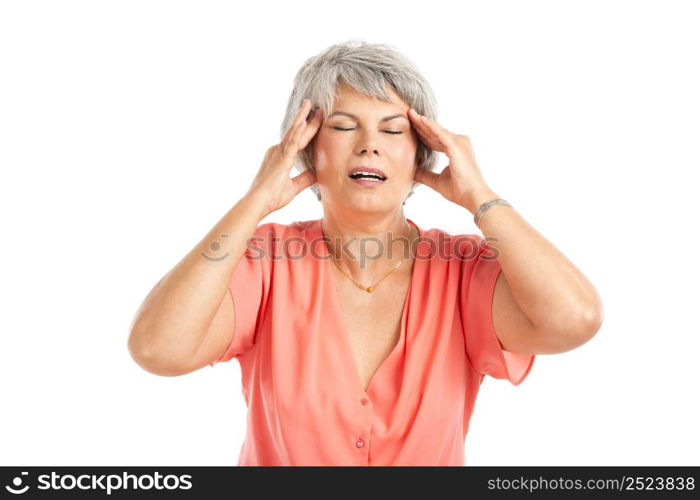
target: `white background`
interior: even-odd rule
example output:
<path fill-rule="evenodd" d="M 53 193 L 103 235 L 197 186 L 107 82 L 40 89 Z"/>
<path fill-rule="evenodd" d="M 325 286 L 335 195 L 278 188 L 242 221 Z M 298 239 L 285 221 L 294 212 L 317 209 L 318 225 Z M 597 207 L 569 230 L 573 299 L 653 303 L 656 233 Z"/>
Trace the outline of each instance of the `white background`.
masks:
<path fill-rule="evenodd" d="M 393 45 L 415 62 L 437 93 L 440 123 L 451 131 L 470 135 L 485 181 L 586 274 L 604 299 L 605 323 L 594 339 L 569 353 L 538 356 L 529 377 L 519 387 L 488 377 L 481 387 L 466 444 L 466 465 L 699 465 L 698 355 L 699 347 L 697 202 L 700 132 L 699 21 L 694 2 L 459 2 L 433 0 L 424 2 L 227 2 L 125 1 L 3 2 L 0 6 L 0 214 L 2 218 L 0 346 L 0 465 L 236 465 L 245 431 L 245 409 L 237 360 L 179 377 L 158 377 L 139 368 L 127 352 L 128 323 L 153 285 L 190 250 L 246 191 L 268 147 L 275 143 L 294 77 L 302 62 L 332 44 L 352 38 Z M 470 213 L 421 185 L 405 206 L 406 215 L 424 228 L 438 227 L 452 233 L 478 233 Z M 309 189 L 264 220 L 284 223 L 321 217 L 321 206 Z"/>

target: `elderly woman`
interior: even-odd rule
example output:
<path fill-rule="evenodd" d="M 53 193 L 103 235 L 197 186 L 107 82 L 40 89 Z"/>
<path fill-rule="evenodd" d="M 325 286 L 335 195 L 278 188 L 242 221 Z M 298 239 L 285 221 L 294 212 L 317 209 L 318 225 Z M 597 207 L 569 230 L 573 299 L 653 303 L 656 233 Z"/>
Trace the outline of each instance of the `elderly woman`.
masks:
<path fill-rule="evenodd" d="M 413 64 L 390 46 L 353 41 L 333 46 L 307 61 L 296 76 L 283 125 L 281 142 L 269 149 L 250 188 L 194 249 L 155 285 L 134 318 L 128 344 L 131 355 L 144 370 L 164 376 L 179 375 L 235 358 L 240 362 L 244 398 L 249 411 L 247 435 L 238 460 L 240 465 L 465 465 L 464 443 L 477 393 L 486 374 L 519 385 L 530 371 L 536 354 L 562 353 L 585 343 L 600 329 L 603 305 L 594 287 L 575 266 L 487 184 L 477 165 L 468 136 L 452 133 L 437 123 L 433 92 Z M 404 215 L 403 205 L 420 182 L 456 204 L 471 213 L 484 238 L 474 234 L 451 235 L 440 229 L 423 229 Z M 289 224 L 259 222 L 310 186 L 323 206 L 323 217 Z M 446 154 L 450 164 L 435 174 L 437 151 Z M 302 173 L 289 177 L 295 164 Z"/>

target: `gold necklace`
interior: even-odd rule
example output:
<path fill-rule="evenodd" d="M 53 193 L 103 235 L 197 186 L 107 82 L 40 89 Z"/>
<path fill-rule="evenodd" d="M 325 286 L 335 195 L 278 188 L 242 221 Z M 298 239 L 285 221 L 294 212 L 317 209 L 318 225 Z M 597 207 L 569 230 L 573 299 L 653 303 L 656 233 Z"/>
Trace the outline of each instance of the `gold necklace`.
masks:
<path fill-rule="evenodd" d="M 404 260 L 403 258 L 396 267 L 391 270 L 377 282 L 373 285 L 369 286 L 365 286 L 359 283 L 342 268 L 337 262 L 335 258 L 331 252 L 326 240 L 326 245 L 329 253 L 332 257 L 333 262 L 339 270 L 351 280 L 357 286 L 361 289 L 369 293 L 373 292 L 377 285 L 389 275 L 395 271 L 400 267 Z M 323 230 L 323 221 L 321 221 L 321 227 L 324 238 L 325 242 L 325 233 Z M 413 224 L 411 226 L 411 236 L 415 232 Z"/>

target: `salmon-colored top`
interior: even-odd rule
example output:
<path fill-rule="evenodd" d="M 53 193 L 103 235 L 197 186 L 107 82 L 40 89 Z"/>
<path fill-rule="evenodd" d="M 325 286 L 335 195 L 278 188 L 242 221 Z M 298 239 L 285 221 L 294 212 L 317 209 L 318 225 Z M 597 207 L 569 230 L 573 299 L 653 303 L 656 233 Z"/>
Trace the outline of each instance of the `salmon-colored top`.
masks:
<path fill-rule="evenodd" d="M 507 380 L 519 386 L 530 370 L 536 356 L 503 351 L 492 324 L 492 298 L 500 266 L 484 238 L 477 235 L 452 236 L 439 229 L 421 230 L 410 218 L 420 235 L 403 314 L 399 342 L 373 375 L 366 392 L 363 388 L 342 317 L 332 271 L 332 264 L 319 219 L 288 224 L 268 223 L 258 225 L 250 245 L 232 273 L 230 287 L 235 309 L 235 328 L 232 342 L 224 355 L 209 366 L 235 358 L 240 362 L 243 394 L 248 409 L 246 438 L 241 449 L 238 466 L 348 466 L 465 465 L 464 443 L 477 394 L 485 375 Z"/>

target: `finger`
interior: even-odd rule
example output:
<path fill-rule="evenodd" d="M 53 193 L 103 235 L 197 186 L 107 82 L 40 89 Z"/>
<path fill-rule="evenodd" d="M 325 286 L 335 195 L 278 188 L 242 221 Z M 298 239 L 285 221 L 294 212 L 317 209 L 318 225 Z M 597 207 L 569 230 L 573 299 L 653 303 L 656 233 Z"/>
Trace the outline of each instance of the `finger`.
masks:
<path fill-rule="evenodd" d="M 435 135 L 430 132 L 416 128 L 420 138 L 430 149 L 437 151 L 442 151 L 445 149 Z"/>
<path fill-rule="evenodd" d="M 442 127 L 437 122 L 421 115 L 421 119 L 433 135 L 434 138 L 442 145 L 443 149 L 448 155 L 455 150 L 456 145 L 452 137 L 451 133 Z"/>
<path fill-rule="evenodd" d="M 303 122 L 304 122 L 308 113 L 311 103 L 309 99 L 304 99 L 302 104 L 297 113 L 294 120 L 285 134 L 282 140 L 283 145 L 288 142 L 289 138 L 294 132 L 297 127 Z"/>
<path fill-rule="evenodd" d="M 434 135 L 419 128 L 414 128 L 418 134 L 421 141 L 427 145 L 431 149 L 439 151 L 442 149 L 440 143 Z"/>
<path fill-rule="evenodd" d="M 303 120 L 302 118 L 308 110 L 308 106 L 310 106 L 310 101 L 305 98 L 293 121 L 289 127 L 282 140 L 281 143 L 284 147 L 288 143 L 291 136 L 294 133 L 298 126 L 300 126 Z"/>
<path fill-rule="evenodd" d="M 432 149 L 438 151 L 443 151 L 444 149 L 438 137 L 435 133 L 422 118 L 424 116 L 419 114 L 412 108 L 409 111 L 409 117 L 410 115 L 416 131 L 419 135 L 422 141 Z"/>
<path fill-rule="evenodd" d="M 286 146 L 285 152 L 288 156 L 293 158 L 298 152 L 305 148 L 309 141 L 317 132 L 321 121 L 322 111 L 318 108 L 314 113 L 310 122 L 302 120 L 289 138 Z M 294 148 L 290 147 L 294 144 Z"/>
<path fill-rule="evenodd" d="M 302 151 L 308 145 L 311 140 L 317 133 L 323 121 L 323 112 L 319 107 L 313 115 L 312 119 L 307 125 L 304 131 L 300 140 L 299 147 Z"/>
<path fill-rule="evenodd" d="M 300 149 L 299 144 L 303 133 L 307 125 L 307 123 L 304 119 L 295 129 L 282 149 L 284 158 L 288 160 L 293 159 Z"/>
<path fill-rule="evenodd" d="M 410 108 L 408 113 L 412 123 L 417 129 L 422 131 L 422 132 L 427 134 L 434 135 L 432 131 L 428 126 L 423 119 L 424 115 L 419 114 L 414 108 Z"/>
<path fill-rule="evenodd" d="M 419 119 L 418 120 L 420 129 L 427 135 L 435 141 L 440 142 L 440 136 L 439 132 L 435 127 L 431 126 L 431 120 L 427 117 L 423 115 L 419 115 Z"/>

